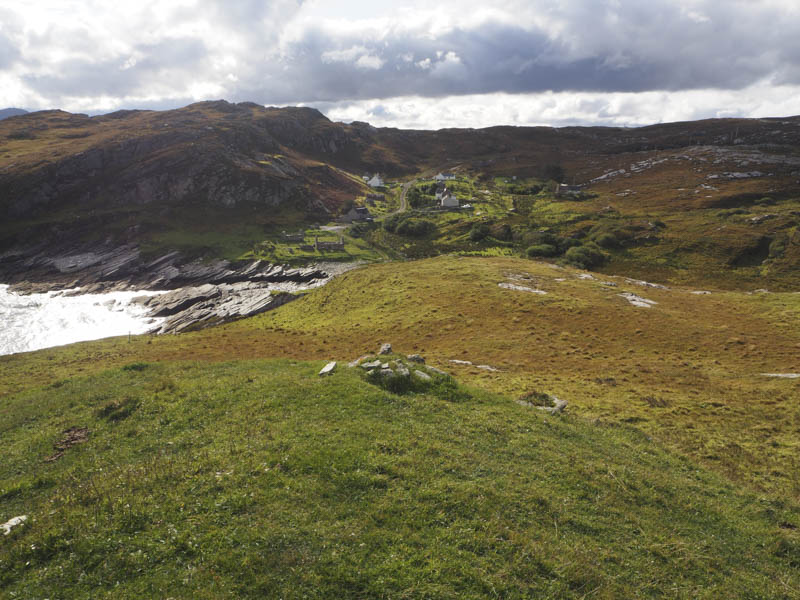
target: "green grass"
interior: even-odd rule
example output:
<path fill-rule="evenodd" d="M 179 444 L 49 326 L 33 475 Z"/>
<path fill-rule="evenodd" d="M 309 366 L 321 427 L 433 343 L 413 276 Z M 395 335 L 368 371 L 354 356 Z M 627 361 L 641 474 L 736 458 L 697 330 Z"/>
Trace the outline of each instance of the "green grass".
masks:
<path fill-rule="evenodd" d="M 0 544 L 0 588 L 6 597 L 180 598 L 253 597 L 619 598 L 624 597 L 714 598 L 725 597 L 790 598 L 798 588 L 798 508 L 757 498 L 674 455 L 632 428 L 594 424 L 572 416 L 550 417 L 500 396 L 465 388 L 457 403 L 432 393 L 397 396 L 366 383 L 357 372 L 343 367 L 324 381 L 315 376 L 323 362 L 260 361 L 213 364 L 137 364 L 30 390 L 3 399 L 0 425 L 3 441 L 0 474 L 1 518 L 25 513 L 31 517 Z M 43 463 L 64 429 L 75 425 L 89 428 L 88 442 L 71 447 L 59 461 Z"/>

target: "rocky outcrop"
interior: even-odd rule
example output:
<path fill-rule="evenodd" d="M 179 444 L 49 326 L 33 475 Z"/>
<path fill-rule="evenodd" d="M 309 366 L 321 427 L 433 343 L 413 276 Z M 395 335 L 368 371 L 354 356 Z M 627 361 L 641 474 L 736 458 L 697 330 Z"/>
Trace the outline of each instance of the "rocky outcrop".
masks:
<path fill-rule="evenodd" d="M 152 260 L 145 260 L 137 245 L 130 244 L 122 246 L 100 245 L 73 248 L 62 253 L 54 253 L 43 247 L 17 249 L 0 254 L 0 281 L 12 284 L 12 290 L 22 294 L 80 287 L 80 293 L 94 293 L 106 291 L 130 289 L 169 290 L 184 287 L 197 287 L 205 284 L 266 283 L 306 283 L 327 278 L 327 273 L 315 268 L 295 268 L 267 263 L 258 260 L 235 263 L 225 260 L 189 260 L 179 252 L 170 252 Z"/>
<path fill-rule="evenodd" d="M 297 298 L 294 294 L 271 291 L 262 285 L 251 283 L 243 283 L 214 285 L 208 284 L 197 287 L 184 288 L 155 296 L 136 297 L 133 301 L 147 308 L 152 317 L 166 319 L 149 332 L 154 334 L 175 333 L 204 328 L 242 318 L 253 316 L 278 307 Z"/>

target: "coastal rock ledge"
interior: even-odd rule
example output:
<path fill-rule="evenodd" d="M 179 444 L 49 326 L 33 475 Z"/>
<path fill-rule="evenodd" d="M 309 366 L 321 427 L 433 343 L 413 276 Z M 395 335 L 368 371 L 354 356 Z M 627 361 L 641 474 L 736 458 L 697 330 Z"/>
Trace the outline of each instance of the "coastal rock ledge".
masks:
<path fill-rule="evenodd" d="M 176 290 L 161 295 L 136 297 L 131 301 L 147 308 L 151 317 L 163 317 L 167 319 L 148 332 L 155 334 L 174 333 L 205 328 L 238 319 L 253 316 L 276 308 L 299 297 L 291 293 L 271 291 L 258 283 L 250 282 L 216 285 L 210 284 Z"/>

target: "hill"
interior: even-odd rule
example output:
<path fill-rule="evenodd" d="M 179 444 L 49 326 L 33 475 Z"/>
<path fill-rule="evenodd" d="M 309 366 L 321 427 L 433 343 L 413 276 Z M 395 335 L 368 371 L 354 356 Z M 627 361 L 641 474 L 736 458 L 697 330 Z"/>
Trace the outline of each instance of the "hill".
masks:
<path fill-rule="evenodd" d="M 439 233 L 416 240 L 368 233 L 361 238 L 386 255 L 416 257 L 455 252 L 525 255 L 531 246 L 552 246 L 556 257 L 564 255 L 571 246 L 598 242 L 607 257 L 591 268 L 666 282 L 737 289 L 742 287 L 788 289 L 798 286 L 800 195 L 800 119 L 722 119 L 628 129 L 598 128 L 497 127 L 479 130 L 408 131 L 334 122 L 310 108 L 265 108 L 252 103 L 203 102 L 173 111 L 125 111 L 94 117 L 47 110 L 0 122 L 0 207 L 5 217 L 0 225 L 1 278 L 7 281 L 34 270 L 43 281 L 64 275 L 43 267 L 68 256 L 105 255 L 124 245 L 141 251 L 141 265 L 177 250 L 190 259 L 320 260 L 320 253 L 272 251 L 281 244 L 280 231 L 312 227 L 330 221 L 369 192 L 360 175 L 379 171 L 391 179 L 382 215 L 399 207 L 399 183 L 449 169 L 459 175 L 455 187 L 460 199 L 476 208 L 471 213 L 422 215 L 436 223 Z M 573 185 L 569 194 L 556 193 L 553 178 Z M 491 234 L 475 241 L 468 236 L 476 225 Z"/>
<path fill-rule="evenodd" d="M 23 115 L 29 112 L 22 109 L 16 108 L 7 108 L 5 109 L 0 109 L 0 120 L 15 116 Z"/>
<path fill-rule="evenodd" d="M 0 587 L 21 596 L 45 596 L 57 588 L 69 595 L 208 597 L 312 596 L 561 597 L 736 597 L 791 598 L 796 591 L 800 522 L 795 381 L 761 374 L 798 372 L 798 295 L 665 289 L 523 259 L 443 257 L 359 268 L 268 314 L 208 330 L 176 336 L 109 339 L 2 358 L 0 478 L 3 518 L 29 515 L 0 548 Z M 424 389 L 388 391 L 343 364 L 386 341 L 401 353 L 423 352 L 428 364 L 453 373 Z M 515 401 L 534 392 L 554 394 L 570 403 L 565 413 L 552 416 Z M 332 378 L 318 378 L 321 360 L 341 360 Z"/>

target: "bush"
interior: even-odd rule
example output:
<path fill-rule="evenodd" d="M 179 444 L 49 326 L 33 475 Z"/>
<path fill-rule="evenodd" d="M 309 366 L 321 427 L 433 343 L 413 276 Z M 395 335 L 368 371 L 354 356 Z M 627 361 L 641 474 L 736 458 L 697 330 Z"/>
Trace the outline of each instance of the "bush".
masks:
<path fill-rule="evenodd" d="M 502 224 L 498 224 L 490 227 L 490 235 L 495 238 L 502 241 L 511 241 L 513 238 L 513 233 L 511 228 L 508 224 L 504 223 Z"/>
<path fill-rule="evenodd" d="M 787 241 L 785 237 L 777 237 L 770 243 L 769 248 L 769 258 L 776 259 L 774 258 L 779 258 L 784 255 L 786 248 Z"/>
<path fill-rule="evenodd" d="M 594 240 L 597 245 L 603 248 L 609 249 L 618 247 L 619 243 L 618 239 L 611 233 L 602 233 L 595 237 Z"/>
<path fill-rule="evenodd" d="M 400 222 L 396 227 L 395 232 L 400 235 L 411 237 L 422 237 L 434 233 L 436 230 L 436 225 L 432 222 L 427 220 L 414 218 L 409 218 Z"/>
<path fill-rule="evenodd" d="M 541 244 L 537 245 L 531 246 L 526 251 L 528 257 L 550 257 L 554 256 L 558 254 L 558 250 L 555 246 L 548 244 Z"/>
<path fill-rule="evenodd" d="M 558 248 L 560 253 L 565 253 L 569 248 L 577 247 L 582 245 L 582 240 L 575 238 L 572 237 L 568 238 L 556 238 Z"/>
<path fill-rule="evenodd" d="M 540 231 L 532 231 L 525 233 L 522 237 L 523 243 L 528 246 L 547 244 L 555 246 L 559 246 L 559 238 L 552 233 Z"/>
<path fill-rule="evenodd" d="M 567 262 L 572 265 L 580 268 L 589 269 L 602 265 L 608 256 L 595 244 L 591 242 L 581 246 L 575 246 L 568 249 L 564 256 Z"/>
<path fill-rule="evenodd" d="M 470 241 L 477 242 L 482 240 L 489 235 L 489 226 L 485 223 L 479 223 L 474 225 L 470 231 L 469 235 Z"/>
<path fill-rule="evenodd" d="M 386 218 L 383 222 L 383 228 L 387 231 L 393 233 L 395 232 L 399 224 L 403 221 L 404 217 L 401 213 L 396 213 Z"/>
<path fill-rule="evenodd" d="M 359 222 L 353 224 L 348 230 L 348 235 L 355 237 L 360 238 L 364 236 L 370 231 L 375 228 L 375 222 Z"/>

